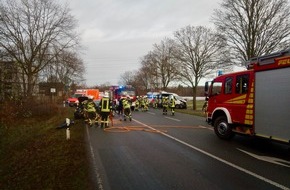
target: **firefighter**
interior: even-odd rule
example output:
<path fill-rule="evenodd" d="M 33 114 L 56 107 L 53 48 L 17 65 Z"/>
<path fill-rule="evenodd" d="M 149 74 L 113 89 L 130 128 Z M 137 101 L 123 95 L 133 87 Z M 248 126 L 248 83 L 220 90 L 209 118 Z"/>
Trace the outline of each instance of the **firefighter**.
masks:
<path fill-rule="evenodd" d="M 119 103 L 118 99 L 114 99 L 113 101 L 112 99 L 112 108 L 111 113 L 113 117 L 114 117 L 117 112 L 118 115 L 118 111 Z"/>
<path fill-rule="evenodd" d="M 121 120 L 122 122 L 123 112 L 123 102 L 124 98 L 123 97 L 119 99 L 118 112 L 120 122 Z"/>
<path fill-rule="evenodd" d="M 171 96 L 170 100 L 169 105 L 171 111 L 171 115 L 174 116 L 175 110 L 174 111 L 175 107 L 175 100 L 174 96 Z"/>
<path fill-rule="evenodd" d="M 140 99 L 141 111 L 145 111 L 145 100 L 143 96 L 141 96 Z"/>
<path fill-rule="evenodd" d="M 124 116 L 123 114 L 124 118 L 124 120 L 125 122 L 127 117 L 131 122 L 132 120 L 132 116 L 131 112 L 130 97 L 126 97 L 128 98 L 124 98 L 122 101 L 124 112 Z"/>
<path fill-rule="evenodd" d="M 78 106 L 79 106 L 83 113 L 83 117 L 85 118 L 85 121 L 88 121 L 87 111 L 86 110 L 86 106 L 88 102 L 88 100 L 86 100 L 82 101 L 81 104 L 80 102 Z"/>
<path fill-rule="evenodd" d="M 90 127 L 91 127 L 95 124 L 97 116 L 96 111 L 97 110 L 96 105 L 93 100 L 93 97 L 89 96 L 87 101 L 82 102 L 85 103 L 84 109 L 85 109 L 87 120 Z M 98 123 L 97 124 L 98 126 Z"/>
<path fill-rule="evenodd" d="M 163 97 L 162 100 L 163 114 L 163 115 L 167 115 L 168 104 L 169 102 L 168 101 L 168 97 Z"/>
<path fill-rule="evenodd" d="M 109 95 L 105 94 L 101 100 L 100 103 L 100 108 L 101 124 L 101 128 L 105 127 L 106 129 L 109 125 L 109 116 L 112 110 L 112 102 L 109 97 Z"/>
<path fill-rule="evenodd" d="M 157 97 L 153 97 L 152 102 L 152 107 L 154 108 L 158 108 L 158 102 Z"/>
<path fill-rule="evenodd" d="M 149 101 L 147 96 L 144 96 L 144 111 L 148 111 L 149 109 Z"/>
<path fill-rule="evenodd" d="M 135 108 L 134 111 L 139 111 L 140 102 L 139 97 L 138 95 L 136 98 L 135 104 Z"/>

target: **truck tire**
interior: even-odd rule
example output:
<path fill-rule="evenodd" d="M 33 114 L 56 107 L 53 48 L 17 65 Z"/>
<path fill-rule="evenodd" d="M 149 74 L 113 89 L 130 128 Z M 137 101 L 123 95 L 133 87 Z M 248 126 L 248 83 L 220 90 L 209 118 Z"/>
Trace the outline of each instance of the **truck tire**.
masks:
<path fill-rule="evenodd" d="M 216 134 L 219 138 L 227 140 L 231 139 L 234 135 L 233 131 L 232 133 L 232 129 L 231 127 L 227 121 L 227 118 L 224 116 L 220 116 L 215 120 L 214 125 L 214 130 Z"/>

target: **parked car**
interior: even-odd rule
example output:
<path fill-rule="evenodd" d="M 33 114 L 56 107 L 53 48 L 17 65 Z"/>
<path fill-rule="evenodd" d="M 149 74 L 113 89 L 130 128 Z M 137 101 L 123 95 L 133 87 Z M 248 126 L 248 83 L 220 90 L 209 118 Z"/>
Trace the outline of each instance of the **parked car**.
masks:
<path fill-rule="evenodd" d="M 176 106 L 175 105 L 176 108 L 185 109 L 187 108 L 187 100 L 177 95 L 173 97 L 175 97 L 175 104 Z"/>
<path fill-rule="evenodd" d="M 156 96 L 158 101 L 158 107 L 162 107 L 162 98 L 165 97 L 169 97 L 167 98 L 174 97 L 175 101 L 175 108 L 182 109 L 186 109 L 187 107 L 187 103 L 186 99 L 183 98 L 176 94 L 177 93 L 165 92 L 164 91 L 160 93 Z"/>
<path fill-rule="evenodd" d="M 67 104 L 71 107 L 76 106 L 79 104 L 79 100 L 78 99 L 79 97 L 83 97 L 83 95 L 81 94 L 74 94 L 66 100 Z"/>

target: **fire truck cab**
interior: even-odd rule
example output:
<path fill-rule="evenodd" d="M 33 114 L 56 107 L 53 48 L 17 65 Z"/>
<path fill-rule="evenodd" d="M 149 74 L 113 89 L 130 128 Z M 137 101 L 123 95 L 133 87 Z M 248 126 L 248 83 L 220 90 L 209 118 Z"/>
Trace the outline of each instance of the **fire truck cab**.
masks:
<path fill-rule="evenodd" d="M 136 95 L 135 88 L 134 88 L 130 85 L 126 85 L 122 86 L 111 86 L 110 89 L 112 92 L 113 99 L 118 99 L 130 97 L 131 100 L 134 101 L 136 100 Z"/>
<path fill-rule="evenodd" d="M 290 123 L 289 125 L 290 112 L 290 50 L 286 50 L 268 55 L 253 58 L 248 61 L 248 70 L 226 74 L 217 77 L 210 83 L 206 83 L 205 90 L 207 95 L 208 103 L 206 121 L 212 125 L 217 136 L 223 139 L 229 139 L 237 133 L 266 138 L 286 143 L 290 143 Z"/>

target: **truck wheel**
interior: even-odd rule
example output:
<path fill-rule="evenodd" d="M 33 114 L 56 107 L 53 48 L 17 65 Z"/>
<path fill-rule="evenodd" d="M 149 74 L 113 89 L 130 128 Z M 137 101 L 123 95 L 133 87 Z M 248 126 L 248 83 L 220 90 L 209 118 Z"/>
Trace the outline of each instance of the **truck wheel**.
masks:
<path fill-rule="evenodd" d="M 225 140 L 231 139 L 234 135 L 234 133 L 233 133 L 230 125 L 229 125 L 225 116 L 221 116 L 217 118 L 214 123 L 214 130 L 217 136 L 222 139 L 227 139 Z"/>

